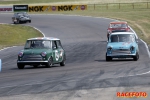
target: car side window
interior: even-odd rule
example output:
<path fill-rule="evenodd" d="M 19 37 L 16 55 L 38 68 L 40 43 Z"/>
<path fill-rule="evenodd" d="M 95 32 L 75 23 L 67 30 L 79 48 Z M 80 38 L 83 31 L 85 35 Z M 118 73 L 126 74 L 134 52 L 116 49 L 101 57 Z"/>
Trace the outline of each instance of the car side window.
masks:
<path fill-rule="evenodd" d="M 57 45 L 58 48 L 62 48 L 62 46 L 60 40 L 58 40 L 56 41 Z"/>
<path fill-rule="evenodd" d="M 57 42 L 56 41 L 52 41 L 52 47 L 53 49 L 57 49 L 58 47 L 57 46 Z"/>

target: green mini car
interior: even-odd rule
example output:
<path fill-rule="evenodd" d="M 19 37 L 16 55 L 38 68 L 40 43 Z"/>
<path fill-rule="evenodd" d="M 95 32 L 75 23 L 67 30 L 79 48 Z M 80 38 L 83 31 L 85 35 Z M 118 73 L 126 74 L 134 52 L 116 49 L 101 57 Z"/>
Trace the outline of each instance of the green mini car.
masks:
<path fill-rule="evenodd" d="M 52 67 L 55 64 L 60 64 L 60 66 L 65 66 L 65 61 L 66 59 L 65 52 L 61 44 L 61 43 L 60 39 L 51 37 L 39 37 L 35 38 L 31 38 L 27 40 L 25 45 L 24 50 L 21 50 L 18 55 L 17 65 L 19 69 L 23 69 L 25 66 L 26 65 L 30 65 L 34 67 L 38 67 L 40 65 L 44 65 L 48 67 Z"/>

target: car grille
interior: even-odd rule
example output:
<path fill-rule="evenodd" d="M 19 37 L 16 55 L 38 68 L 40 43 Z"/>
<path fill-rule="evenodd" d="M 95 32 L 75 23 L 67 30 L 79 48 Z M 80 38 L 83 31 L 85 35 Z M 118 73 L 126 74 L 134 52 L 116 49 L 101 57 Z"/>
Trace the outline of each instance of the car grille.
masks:
<path fill-rule="evenodd" d="M 128 49 L 119 49 L 115 50 L 112 50 L 112 54 L 131 54 L 131 51 Z"/>
<path fill-rule="evenodd" d="M 22 57 L 22 61 L 42 61 L 42 56 L 40 55 L 25 55 Z"/>

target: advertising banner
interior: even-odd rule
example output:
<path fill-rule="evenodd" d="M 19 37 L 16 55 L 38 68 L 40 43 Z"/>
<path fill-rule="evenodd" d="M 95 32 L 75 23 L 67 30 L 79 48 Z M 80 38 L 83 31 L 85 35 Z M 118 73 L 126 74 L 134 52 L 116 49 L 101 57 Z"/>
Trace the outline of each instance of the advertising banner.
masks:
<path fill-rule="evenodd" d="M 60 5 L 62 6 L 58 6 L 58 11 L 69 11 L 82 10 L 87 10 L 87 5 L 62 5 L 64 6 Z"/>
<path fill-rule="evenodd" d="M 82 10 L 87 10 L 87 5 L 66 5 L 54 6 L 50 6 L 46 5 L 48 6 L 45 5 L 43 6 L 29 6 L 28 9 L 29 12 L 45 12 L 58 11 L 69 11 Z"/>
<path fill-rule="evenodd" d="M 9 12 L 13 12 L 13 6 L 0 6 L 0 13 L 3 12 L 7 12 L 5 13 Z"/>
<path fill-rule="evenodd" d="M 23 11 L 24 12 L 28 12 L 28 5 L 13 5 L 13 8 L 14 12 L 18 12 Z"/>
<path fill-rule="evenodd" d="M 40 12 L 51 11 L 51 6 L 29 6 L 28 9 L 29 12 Z"/>

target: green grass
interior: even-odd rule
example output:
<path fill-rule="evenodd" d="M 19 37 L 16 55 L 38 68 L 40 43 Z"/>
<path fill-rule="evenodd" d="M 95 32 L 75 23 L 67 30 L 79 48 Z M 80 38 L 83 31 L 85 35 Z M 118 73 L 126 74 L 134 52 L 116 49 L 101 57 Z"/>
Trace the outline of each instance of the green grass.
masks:
<path fill-rule="evenodd" d="M 32 28 L 32 27 L 20 25 L 10 25 L 0 24 L 0 49 L 5 48 L 3 47 L 15 46 L 13 45 L 17 46 L 20 45 L 24 45 L 27 39 L 30 38 L 39 36 L 40 38 L 40 36 L 43 37 L 41 33 L 38 31 Z"/>
<path fill-rule="evenodd" d="M 150 2 L 150 0 L 18 0 L 8 1 L 2 0 L 1 2 L 0 0 L 0 4 L 27 4 L 40 3 L 44 3 L 48 4 L 46 3 L 53 4 L 63 3 L 67 4 L 65 3 L 70 4 L 82 4 L 80 3 L 88 4 L 92 4 L 96 3 L 94 4 L 103 3 L 125 3 L 140 2 Z"/>
<path fill-rule="evenodd" d="M 17 1 L 13 0 L 15 1 L 0 1 L 0 4 L 26 4 L 39 3 L 51 3 L 56 2 L 56 1 L 56 0 L 16 0 Z M 62 0 L 57 0 L 57 3 L 58 2 L 61 2 Z M 70 0 L 63 0 L 63 3 L 64 2 L 68 1 Z"/>

